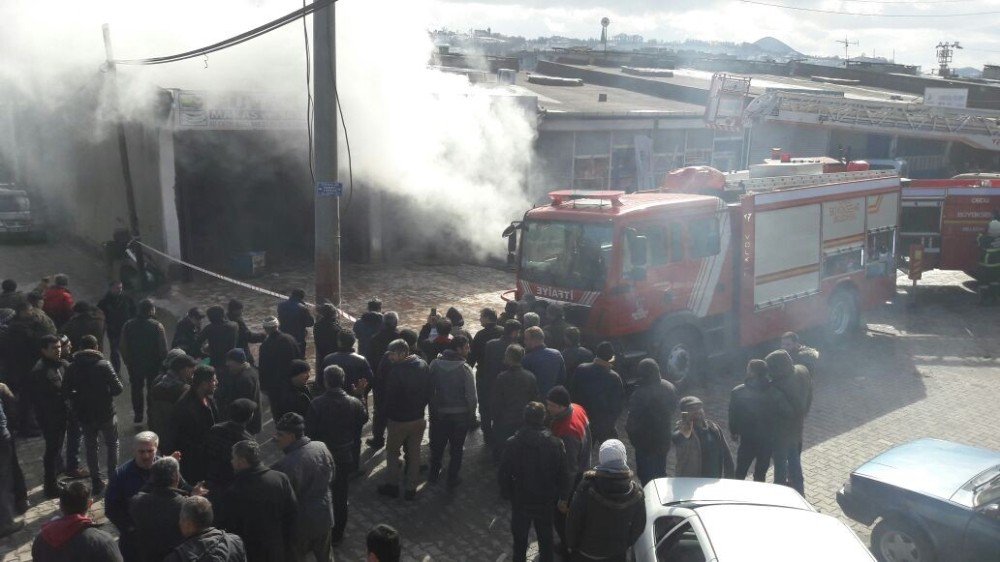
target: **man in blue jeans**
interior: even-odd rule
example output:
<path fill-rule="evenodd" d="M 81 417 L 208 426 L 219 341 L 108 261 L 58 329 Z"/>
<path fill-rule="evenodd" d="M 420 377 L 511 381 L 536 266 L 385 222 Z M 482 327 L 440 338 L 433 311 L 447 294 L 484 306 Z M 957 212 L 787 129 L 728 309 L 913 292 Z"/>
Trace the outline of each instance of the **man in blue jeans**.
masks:
<path fill-rule="evenodd" d="M 811 376 L 807 368 L 801 365 L 795 365 L 787 351 L 779 349 L 769 354 L 765 359 L 773 385 L 790 407 L 786 410 L 788 415 L 779 414 L 776 424 L 773 444 L 774 482 L 790 486 L 804 496 L 804 477 L 801 464 L 804 420 L 811 407 L 813 395 Z"/>
<path fill-rule="evenodd" d="M 466 435 L 472 427 L 477 405 L 477 394 L 472 370 L 467 361 L 471 348 L 468 338 L 461 335 L 453 337 L 446 350 L 430 363 L 430 437 L 431 459 L 428 483 L 437 483 L 446 447 L 449 451 L 449 464 L 447 474 L 449 488 L 455 488 L 460 482 L 460 472 Z"/>
<path fill-rule="evenodd" d="M 114 398 L 123 392 L 123 385 L 111 364 L 99 351 L 96 337 L 87 334 L 81 340 L 81 349 L 75 353 L 65 373 L 64 390 L 76 418 L 81 425 L 86 446 L 86 459 L 92 481 L 92 495 L 97 496 L 104 492 L 105 484 L 100 471 L 98 435 L 102 438 L 107 460 L 108 472 L 114 471 L 118 464 L 118 451 L 119 443 Z"/>

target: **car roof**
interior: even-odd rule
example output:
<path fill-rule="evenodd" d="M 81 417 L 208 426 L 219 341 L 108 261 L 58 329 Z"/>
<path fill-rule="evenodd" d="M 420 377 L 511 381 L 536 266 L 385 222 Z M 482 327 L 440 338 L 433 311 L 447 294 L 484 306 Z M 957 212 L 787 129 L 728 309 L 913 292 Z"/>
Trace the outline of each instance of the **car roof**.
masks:
<path fill-rule="evenodd" d="M 753 560 L 765 560 L 772 562 L 811 560 L 825 560 L 841 562 L 872 561 L 874 557 L 849 527 L 833 517 L 811 511 L 752 505 L 715 505 L 696 508 L 696 512 L 706 532 L 718 562 Z"/>
<path fill-rule="evenodd" d="M 854 471 L 856 475 L 887 483 L 894 486 L 945 500 L 950 499 L 967 483 L 976 476 L 1000 464 L 1000 453 L 985 449 L 937 439 L 924 438 L 895 447 L 875 457 Z"/>
<path fill-rule="evenodd" d="M 692 504 L 696 505 L 711 504 L 750 504 L 791 508 L 813 511 L 812 506 L 794 490 L 789 487 L 757 482 L 726 479 L 685 478 L 659 478 L 646 485 L 646 494 L 655 493 L 662 505 Z"/>

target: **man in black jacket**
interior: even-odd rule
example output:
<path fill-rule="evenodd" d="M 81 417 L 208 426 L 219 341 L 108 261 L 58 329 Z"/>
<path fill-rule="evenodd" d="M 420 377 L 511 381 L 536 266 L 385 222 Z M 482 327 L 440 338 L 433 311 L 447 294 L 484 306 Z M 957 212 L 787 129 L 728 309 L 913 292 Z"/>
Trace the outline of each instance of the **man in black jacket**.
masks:
<path fill-rule="evenodd" d="M 378 331 L 382 324 L 383 316 L 381 312 L 382 308 L 382 301 L 377 297 L 372 297 L 367 304 L 367 311 L 357 319 L 352 327 L 358 341 L 360 353 L 364 356 L 369 357 L 369 345 L 371 337 Z"/>
<path fill-rule="evenodd" d="M 152 384 L 159 372 L 167 353 L 165 330 L 162 324 L 155 319 L 156 309 L 151 300 L 145 299 L 139 303 L 137 317 L 128 321 L 122 329 L 121 352 L 127 368 L 129 377 L 131 398 L 134 415 L 134 424 L 142 423 L 145 404 L 144 389 Z"/>
<path fill-rule="evenodd" d="M 165 558 L 163 562 L 205 562 L 205 557 L 209 555 L 212 562 L 246 562 L 247 558 L 243 542 L 239 536 L 212 527 L 214 516 L 211 502 L 201 497 L 192 497 L 183 499 L 179 520 L 179 529 L 185 540 Z"/>
<path fill-rule="evenodd" d="M 109 473 L 117 468 L 119 442 L 114 398 L 123 392 L 123 385 L 112 366 L 97 349 L 97 339 L 88 334 L 81 339 L 81 350 L 75 353 L 72 361 L 66 370 L 64 389 L 77 419 L 81 425 L 86 446 L 86 459 L 92 481 L 92 494 L 97 497 L 104 491 L 105 483 L 100 471 L 98 435 L 106 448 L 107 468 Z"/>
<path fill-rule="evenodd" d="M 529 529 L 534 525 L 541 562 L 553 562 L 553 528 L 556 505 L 559 500 L 568 497 L 570 484 L 568 477 L 566 453 L 562 441 L 545 428 L 545 408 L 540 402 L 531 402 L 524 408 L 523 415 L 524 425 L 505 445 L 498 473 L 501 497 L 511 503 L 511 530 L 513 537 L 513 562 L 525 562 Z"/>
<path fill-rule="evenodd" d="M 333 503 L 334 521 L 331 540 L 335 544 L 339 544 L 343 539 L 348 513 L 349 476 L 358 470 L 360 459 L 357 455 L 356 445 L 360 440 L 362 428 L 369 419 L 367 411 L 356 397 L 348 395 L 343 389 L 345 373 L 338 365 L 331 365 L 324 369 L 323 376 L 327 383 L 327 390 L 312 401 L 305 417 L 305 433 L 311 439 L 323 442 L 332 455 L 335 463 L 335 471 L 334 478 L 330 485 Z"/>
<path fill-rule="evenodd" d="M 376 370 L 380 362 L 387 351 L 389 344 L 393 341 L 400 338 L 400 332 L 398 328 L 399 317 L 397 312 L 389 311 L 384 314 L 382 318 L 382 324 L 376 333 L 370 338 L 366 352 L 364 355 L 368 361 L 372 371 Z"/>
<path fill-rule="evenodd" d="M 249 329 L 243 317 L 244 306 L 242 302 L 236 299 L 231 299 L 227 305 L 226 318 L 230 321 L 236 323 L 238 327 L 238 337 L 236 347 L 243 350 L 246 356 L 248 362 L 252 365 L 256 365 L 254 357 L 250 349 L 249 343 L 261 343 L 267 335 L 262 332 L 254 332 Z"/>
<path fill-rule="evenodd" d="M 228 352 L 237 347 L 239 340 L 239 327 L 236 323 L 226 319 L 225 309 L 220 306 L 212 306 L 207 311 L 207 316 L 209 320 L 209 324 L 203 328 L 199 334 L 195 343 L 196 349 L 200 352 L 207 342 L 207 354 L 210 361 L 210 365 L 218 371 L 222 371 L 225 366 L 225 357 Z"/>
<path fill-rule="evenodd" d="M 500 373 L 506 368 L 505 363 L 506 349 L 512 344 L 517 344 L 521 334 L 521 324 L 516 320 L 509 320 L 504 326 L 500 337 L 488 341 L 484 344 L 482 357 L 477 360 L 476 383 L 480 410 L 481 428 L 486 442 L 491 444 L 495 443 L 493 438 L 494 414 L 490 411 L 493 401 L 492 397 L 494 382 Z M 522 415 L 518 413 L 518 418 Z"/>
<path fill-rule="evenodd" d="M 387 462 L 385 483 L 378 487 L 378 493 L 391 497 L 399 497 L 400 471 L 399 455 L 401 447 L 405 447 L 407 458 L 407 469 L 404 498 L 408 500 L 415 500 L 420 466 L 420 447 L 426 425 L 425 412 L 429 397 L 429 370 L 427 364 L 413 353 L 406 341 L 399 339 L 390 344 L 388 352 L 392 364 L 385 381 L 384 409 L 387 422 L 386 458 Z"/>
<path fill-rule="evenodd" d="M 65 390 L 63 386 L 65 369 L 68 364 L 60 358 L 60 341 L 55 335 L 45 335 L 40 340 L 41 357 L 29 375 L 29 392 L 45 441 L 45 449 L 43 457 L 44 477 L 44 493 L 47 498 L 59 497 L 59 487 L 57 483 L 57 475 L 63 467 L 62 450 L 66 434 L 68 419 Z"/>
<path fill-rule="evenodd" d="M 245 545 L 249 562 L 294 562 L 292 549 L 297 512 L 297 501 L 291 483 L 285 474 L 265 467 L 261 463 L 259 445 L 253 441 L 241 441 L 232 447 L 232 462 L 236 475 L 235 481 L 221 496 L 219 503 L 218 526 L 241 537 Z"/>
<path fill-rule="evenodd" d="M 170 419 L 174 406 L 187 391 L 193 378 L 193 374 L 197 364 L 195 360 L 186 354 L 182 353 L 168 360 L 169 365 L 167 371 L 157 378 L 149 392 L 149 408 L 148 429 L 159 435 L 164 450 L 172 450 L 172 437 L 170 433 Z"/>
<path fill-rule="evenodd" d="M 471 351 L 469 359 L 470 366 L 474 367 L 482 361 L 484 357 L 486 344 L 490 341 L 503 337 L 504 329 L 498 325 L 498 317 L 496 311 L 491 308 L 483 308 L 480 313 L 480 322 L 482 329 L 477 332 L 473 338 L 471 346 Z"/>
<path fill-rule="evenodd" d="M 735 478 L 742 480 L 746 478 L 751 464 L 754 464 L 754 481 L 763 482 L 770 464 L 773 439 L 777 417 L 790 415 L 786 400 L 772 384 L 767 375 L 767 363 L 761 360 L 755 359 L 748 362 L 745 382 L 735 387 L 731 392 L 729 407 L 729 432 L 739 443 L 737 454 Z"/>
<path fill-rule="evenodd" d="M 220 380 L 220 387 L 215 396 L 218 409 L 221 415 L 227 413 L 230 404 L 239 399 L 249 399 L 255 406 L 255 415 L 246 428 L 251 435 L 255 435 L 261 431 L 262 425 L 262 410 L 260 385 L 258 372 L 248 361 L 244 351 L 238 347 L 226 353 L 224 372 Z"/>
<path fill-rule="evenodd" d="M 293 360 L 303 358 L 302 351 L 293 337 L 280 331 L 278 320 L 272 316 L 263 321 L 263 326 L 266 336 L 259 349 L 259 371 L 261 387 L 272 405 L 279 401 L 282 388 Z"/>
<path fill-rule="evenodd" d="M 232 446 L 241 441 L 249 440 L 254 437 L 247 431 L 247 426 L 255 416 L 258 407 L 250 400 L 243 398 L 234 401 L 227 406 L 227 420 L 217 423 L 210 428 L 205 439 L 206 473 L 205 479 L 207 487 L 212 491 L 214 498 L 231 485 L 235 477 L 231 461 L 231 454 Z"/>
<path fill-rule="evenodd" d="M 616 422 L 624 406 L 625 395 L 622 379 L 613 369 L 614 347 L 610 342 L 600 342 L 595 351 L 596 356 L 593 362 L 580 365 L 575 371 L 574 382 L 570 390 L 573 401 L 584 407 L 590 420 L 595 443 L 602 443 L 609 439 L 617 438 Z"/>
<path fill-rule="evenodd" d="M 116 372 L 121 372 L 120 338 L 122 329 L 126 322 L 136 316 L 136 304 L 128 295 L 124 294 L 123 286 L 120 281 L 114 281 L 109 286 L 108 292 L 103 296 L 96 306 L 105 314 L 105 327 L 109 344 L 109 354 L 110 360 Z"/>
<path fill-rule="evenodd" d="M 319 392 L 314 395 L 314 385 L 310 385 L 311 368 L 306 361 L 298 359 L 291 362 L 286 384 L 281 393 L 281 398 L 277 404 L 272 404 L 272 415 L 274 420 L 280 420 L 286 413 L 293 412 L 301 416 L 305 416 L 313 399 Z"/>
<path fill-rule="evenodd" d="M 171 341 L 171 349 L 183 349 L 189 356 L 197 358 L 202 355 L 200 347 L 197 344 L 198 336 L 201 331 L 201 321 L 205 316 L 197 306 L 189 309 L 185 317 L 179 320 L 175 328 L 174 335 Z"/>
<path fill-rule="evenodd" d="M 594 361 L 595 355 L 591 350 L 581 345 L 581 334 L 579 328 L 572 326 L 568 326 L 565 331 L 566 346 L 561 352 L 564 359 L 566 370 L 566 386 L 573 389 L 575 377 L 575 371 L 580 365 Z"/>
<path fill-rule="evenodd" d="M 367 360 L 361 355 L 355 352 L 356 336 L 351 330 L 342 330 L 338 336 L 338 350 L 324 358 L 322 365 L 323 369 L 334 364 L 340 367 L 345 372 L 344 388 L 345 392 L 360 399 L 366 393 L 372 379 L 372 370 Z M 325 380 L 317 380 L 317 389 L 322 391 L 326 389 Z"/>
<path fill-rule="evenodd" d="M 176 547 L 183 541 L 178 522 L 184 499 L 189 495 L 179 488 L 180 482 L 180 470 L 178 461 L 172 457 L 164 457 L 153 463 L 148 484 L 143 490 L 129 501 L 129 509 L 134 525 L 134 530 L 140 562 L 160 562 Z"/>
<path fill-rule="evenodd" d="M 677 406 L 678 398 L 674 384 L 662 379 L 659 367 L 654 359 L 647 358 L 640 361 L 637 370 L 639 384 L 630 398 L 625 428 L 631 443 L 635 449 L 637 474 L 640 482 L 644 485 L 653 479 L 666 476 L 666 463 L 671 444 L 671 422 L 673 413 Z"/>
<path fill-rule="evenodd" d="M 641 486 L 632 479 L 632 474 L 626 463 L 626 450 L 624 444 L 615 438 L 601 444 L 599 455 L 599 465 L 594 469 L 585 473 L 574 494 L 567 521 L 566 538 L 572 561 L 582 562 L 594 560 L 613 562 L 626 562 L 628 550 L 645 530 L 646 516 L 644 496 Z"/>
<path fill-rule="evenodd" d="M 315 324 L 314 318 L 310 312 L 308 306 L 304 303 L 305 293 L 302 289 L 294 289 L 287 300 L 277 305 L 277 317 L 281 331 L 290 335 L 295 339 L 299 347 L 299 357 L 304 357 L 306 342 L 307 329 Z"/>
<path fill-rule="evenodd" d="M 182 454 L 182 475 L 188 482 L 198 482 L 205 479 L 207 471 L 207 461 L 205 447 L 205 442 L 209 431 L 219 418 L 218 411 L 213 398 L 218 383 L 214 368 L 200 364 L 194 371 L 191 387 L 175 406 L 172 412 L 170 424 L 173 448 Z"/>
<path fill-rule="evenodd" d="M 499 375 L 494 383 L 492 391 L 492 410 L 494 417 L 493 437 L 494 459 L 499 461 L 507 441 L 522 426 L 525 407 L 531 402 L 538 400 L 537 383 L 533 374 L 520 366 L 524 355 L 524 348 L 516 343 L 508 346 L 505 358 L 507 369 Z"/>
<path fill-rule="evenodd" d="M 336 351 L 338 346 L 337 338 L 343 329 L 338 322 L 338 311 L 331 303 L 324 303 L 317 306 L 317 318 L 313 330 L 313 334 L 315 353 L 315 365 L 320 366 L 326 356 Z M 281 416 L 275 416 L 276 421 Z"/>

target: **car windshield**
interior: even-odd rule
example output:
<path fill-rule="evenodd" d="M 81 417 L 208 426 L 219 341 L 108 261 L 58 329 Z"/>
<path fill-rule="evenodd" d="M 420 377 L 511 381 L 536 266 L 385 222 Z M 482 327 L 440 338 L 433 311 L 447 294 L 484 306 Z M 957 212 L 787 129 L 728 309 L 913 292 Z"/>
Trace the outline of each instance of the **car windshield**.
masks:
<path fill-rule="evenodd" d="M 0 212 L 23 212 L 29 210 L 29 202 L 28 198 L 22 195 L 16 195 L 6 194 L 4 195 L 0 195 Z"/>
<path fill-rule="evenodd" d="M 601 290 L 606 280 L 612 245 L 612 228 L 610 224 L 599 224 L 549 221 L 527 221 L 524 226 L 522 245 L 521 275 L 523 279 L 563 288 L 587 290 Z"/>

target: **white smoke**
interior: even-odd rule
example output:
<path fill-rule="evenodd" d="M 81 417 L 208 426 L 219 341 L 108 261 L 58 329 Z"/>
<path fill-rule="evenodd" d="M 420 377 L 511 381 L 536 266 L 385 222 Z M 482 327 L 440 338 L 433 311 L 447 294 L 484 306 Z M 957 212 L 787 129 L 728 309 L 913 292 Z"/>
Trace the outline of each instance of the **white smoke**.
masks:
<path fill-rule="evenodd" d="M 463 240 L 479 257 L 503 254 L 499 231 L 530 204 L 523 193 L 531 159 L 534 136 L 533 118 L 510 98 L 487 95 L 462 77 L 429 70 L 426 65 L 433 47 L 426 30 L 435 27 L 429 1 L 343 0 L 337 3 L 338 87 L 351 144 L 356 188 L 377 189 L 409 198 L 416 212 L 434 212 L 427 232 L 445 232 L 450 240 Z M 105 58 L 100 24 L 110 23 L 116 57 L 127 59 L 171 54 L 199 47 L 236 34 L 301 7 L 298 0 L 175 1 L 155 3 L 114 0 L 36 2 L 29 0 L 5 0 L 0 6 L 0 15 L 7 26 L 0 38 L 0 82 L 12 97 L 29 101 L 39 113 L 65 111 L 84 88 L 100 91 L 100 70 Z M 280 90 L 305 118 L 305 51 L 301 21 L 251 41 L 204 58 L 153 67 L 118 67 L 123 111 L 135 120 L 149 115 L 156 87 L 214 90 Z M 103 103 L 79 109 L 74 123 L 61 118 L 43 126 L 65 126 L 90 135 L 95 142 L 110 134 L 107 106 Z M 40 158 L 21 165 L 43 169 L 52 165 Z M 341 143 L 341 169 L 348 163 Z M 388 215 L 381 220 L 390 225 L 397 219 Z M 311 17 L 305 26 L 312 41 Z"/>

